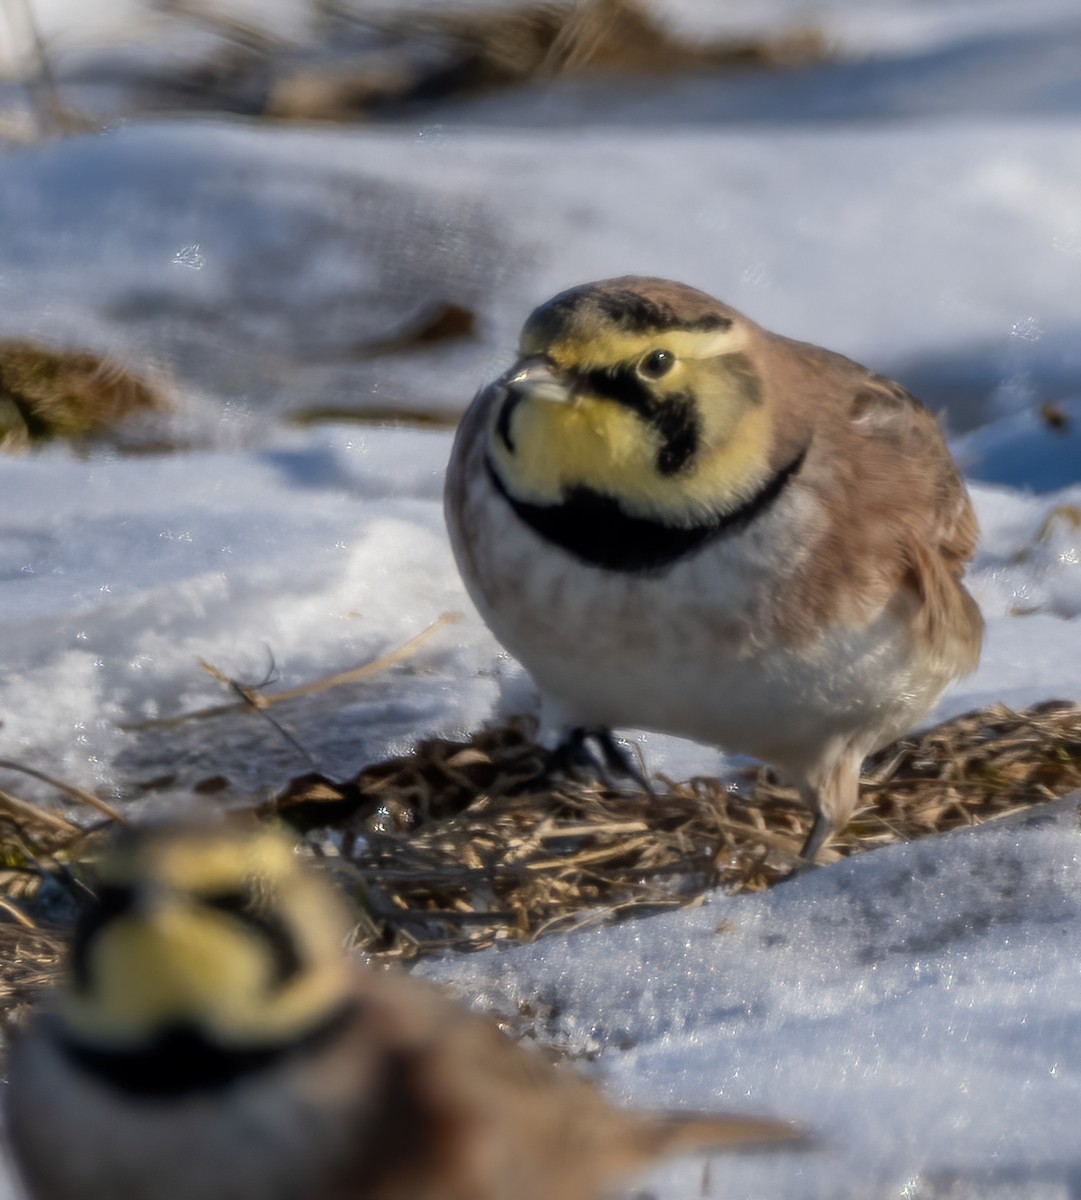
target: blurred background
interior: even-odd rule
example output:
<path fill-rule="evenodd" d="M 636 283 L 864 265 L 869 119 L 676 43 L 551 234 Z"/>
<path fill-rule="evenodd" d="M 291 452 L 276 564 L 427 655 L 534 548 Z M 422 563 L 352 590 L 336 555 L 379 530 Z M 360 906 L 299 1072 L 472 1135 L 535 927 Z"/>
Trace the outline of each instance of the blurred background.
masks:
<path fill-rule="evenodd" d="M 447 548 L 439 504 L 450 431 L 477 389 L 512 360 L 518 329 L 533 306 L 581 281 L 635 272 L 679 279 L 713 293 L 773 330 L 833 348 L 897 378 L 939 412 L 975 494 L 985 538 L 970 582 L 993 625 L 984 671 L 952 694 L 944 715 L 1003 698 L 1018 706 L 1061 694 L 1067 619 L 1081 613 L 1081 512 L 1063 490 L 1081 477 L 1081 10 L 1070 0 L 178 0 L 0 0 L 0 447 L 0 631 L 0 741 L 7 751 L 123 798 L 218 779 L 245 796 L 312 766 L 338 779 L 425 736 L 475 730 L 495 712 L 531 712 L 536 697 L 469 608 Z M 202 658 L 244 685 L 295 685 L 379 657 L 452 611 L 467 614 L 396 671 L 292 706 L 285 720 L 294 742 L 248 714 L 148 728 L 150 722 L 232 699 L 197 663 Z M 714 749 L 667 751 L 651 740 L 651 767 L 716 772 Z"/>
<path fill-rule="evenodd" d="M 135 375 L 80 391 L 78 360 L 48 367 L 21 356 L 8 364 L 7 438 L 15 444 L 63 425 L 67 386 L 99 436 L 112 417 L 150 408 L 156 419 L 127 422 L 125 436 L 158 446 L 245 440 L 265 430 L 267 419 L 453 422 L 480 381 L 506 358 L 523 315 L 552 292 L 589 277 L 640 271 L 685 278 L 782 332 L 824 343 L 897 375 L 964 433 L 1007 415 L 1041 418 L 1062 432 L 1080 388 L 1081 162 L 1073 122 L 1081 111 L 1081 14 L 1072 0 L 563 0 L 102 0 L 4 0 L 0 9 L 0 335 L 104 354 Z M 981 445 L 968 454 L 974 471 L 1015 483 L 1013 472 Z"/>

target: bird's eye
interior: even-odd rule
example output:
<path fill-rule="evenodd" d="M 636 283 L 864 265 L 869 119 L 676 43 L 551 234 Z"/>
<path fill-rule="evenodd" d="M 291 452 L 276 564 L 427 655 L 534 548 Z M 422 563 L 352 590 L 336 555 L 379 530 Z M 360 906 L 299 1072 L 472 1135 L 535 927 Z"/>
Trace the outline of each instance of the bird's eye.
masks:
<path fill-rule="evenodd" d="M 637 372 L 640 377 L 651 380 L 659 379 L 670 371 L 675 364 L 676 358 L 672 352 L 664 349 L 656 349 L 645 355 L 638 363 Z"/>

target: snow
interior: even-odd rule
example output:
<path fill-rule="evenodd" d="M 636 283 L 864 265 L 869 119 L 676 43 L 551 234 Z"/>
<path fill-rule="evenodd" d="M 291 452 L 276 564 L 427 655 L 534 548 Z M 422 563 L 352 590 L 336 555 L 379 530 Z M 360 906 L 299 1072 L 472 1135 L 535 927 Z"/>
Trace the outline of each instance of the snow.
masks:
<path fill-rule="evenodd" d="M 160 373 L 177 404 L 154 432 L 177 442 L 176 453 L 131 455 L 57 447 L 0 461 L 0 757 L 20 759 L 141 807 L 181 802 L 201 778 L 224 775 L 234 798 L 255 796 L 312 766 L 338 777 L 431 733 L 454 734 L 536 704 L 529 681 L 501 652 L 467 602 L 445 541 L 440 495 L 450 433 L 347 423 L 297 427 L 285 418 L 304 407 L 404 406 L 453 416 L 512 355 L 517 329 L 532 306 L 575 281 L 631 272 L 668 275 L 705 288 L 777 331 L 828 345 L 899 378 L 944 414 L 984 531 L 968 580 L 989 622 L 981 668 L 944 696 L 936 718 L 980 705 L 1081 697 L 1081 97 L 1076 0 L 737 4 L 666 0 L 684 27 L 706 31 L 815 25 L 844 50 L 841 60 L 785 74 L 602 85 L 581 81 L 449 104 L 409 125 L 311 129 L 176 117 L 119 122 L 105 134 L 0 151 L 0 332 L 99 349 Z M 540 1033 L 598 1058 L 591 1066 L 622 1101 L 782 1111 L 820 1131 L 817 1153 L 665 1167 L 641 1185 L 661 1200 L 690 1196 L 1064 1200 L 1077 1194 L 1079 848 L 1078 797 L 979 829 L 878 851 L 800 877 L 761 897 L 713 896 L 700 908 L 421 966 L 483 1007 L 513 1012 L 524 998 L 550 1013 Z M 309 758 L 249 714 L 131 732 L 119 726 L 229 701 L 199 658 L 248 683 L 273 672 L 282 687 L 358 665 L 402 644 L 447 612 L 456 613 L 404 667 L 276 712 Z M 361 350 L 407 327 L 435 299 L 476 311 L 477 338 L 371 357 Z M 141 37 L 135 2 L 65 25 L 66 0 L 49 0 L 42 24 L 86 56 L 109 37 Z M 642 740 L 650 767 L 676 774 L 721 769 L 718 751 L 654 736 Z"/>
<path fill-rule="evenodd" d="M 513 1012 L 520 1001 L 552 1008 L 545 1031 L 573 1051 L 600 1054 L 601 1072 L 613 1095 L 629 1103 L 784 1112 L 816 1129 L 822 1142 L 816 1153 L 802 1157 L 715 1159 L 708 1171 L 713 1184 L 700 1191 L 704 1164 L 691 1160 L 656 1170 L 649 1188 L 664 1196 L 899 1197 L 1068 1196 L 1078 1167 L 1074 1125 L 1081 1096 L 1081 1065 L 1074 1051 L 1081 1028 L 1077 919 L 1081 912 L 1081 832 L 1078 794 L 1038 810 L 979 828 L 890 848 L 800 877 L 760 896 L 712 897 L 700 908 L 420 967 L 420 972 L 458 981 L 474 1002 Z"/>

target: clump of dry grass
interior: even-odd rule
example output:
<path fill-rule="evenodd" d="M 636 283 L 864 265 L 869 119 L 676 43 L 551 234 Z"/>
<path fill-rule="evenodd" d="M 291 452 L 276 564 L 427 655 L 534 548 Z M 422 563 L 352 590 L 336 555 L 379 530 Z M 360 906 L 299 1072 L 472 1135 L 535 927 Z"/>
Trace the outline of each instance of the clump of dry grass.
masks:
<path fill-rule="evenodd" d="M 67 932 L 63 922 L 42 920 L 37 912 L 43 877 L 48 872 L 66 876 L 68 862 L 79 857 L 88 834 L 77 823 L 28 803 L 5 791 L 0 791 L 0 1026 L 12 1019 L 40 988 L 52 982 L 59 970 Z"/>
<path fill-rule="evenodd" d="M 514 724 L 460 742 L 433 740 L 420 744 L 414 754 L 367 768 L 345 786 L 312 775 L 293 782 L 270 808 L 300 830 L 329 825 L 343 833 L 343 853 L 367 881 L 371 915 L 382 931 L 370 948 L 413 954 L 438 946 L 477 946 L 502 938 L 528 938 L 635 909 L 686 904 L 712 887 L 756 892 L 789 874 L 809 828 L 810 814 L 764 769 L 734 779 L 661 780 L 654 794 L 618 789 L 595 779 L 550 780 L 529 726 Z M 984 821 L 1064 794 L 1081 784 L 1081 707 L 1053 701 L 1018 714 L 999 706 L 964 715 L 889 747 L 868 763 L 863 782 L 863 806 L 830 848 L 836 857 Z"/>
<path fill-rule="evenodd" d="M 35 443 L 59 437 L 81 439 L 109 433 L 134 413 L 164 411 L 170 404 L 161 386 L 141 377 L 117 361 L 87 351 L 60 349 L 25 339 L 0 340 L 0 450 L 22 450 Z"/>
<path fill-rule="evenodd" d="M 347 120 L 567 75 L 630 75 L 671 76 L 750 67 L 765 69 L 799 65 L 825 58 L 825 40 L 814 31 L 800 30 L 777 35 L 701 40 L 670 31 L 649 6 L 632 0 L 542 0 L 480 9 L 448 5 L 445 11 L 404 12 L 403 16 L 375 22 L 398 48 L 378 57 L 366 52 L 338 64 L 321 62 L 281 72 L 268 91 L 266 114 L 285 119 Z"/>
<path fill-rule="evenodd" d="M 370 766 L 346 784 L 311 775 L 294 780 L 256 815 L 289 823 L 342 882 L 362 899 L 358 941 L 371 955 L 408 956 L 445 948 L 475 948 L 502 939 L 532 939 L 554 929 L 580 927 L 625 913 L 690 904 L 711 888 L 756 892 L 790 873 L 810 819 L 793 794 L 762 769 L 724 780 L 701 778 L 679 783 L 659 778 L 652 795 L 592 779 L 552 779 L 529 724 L 517 722 L 458 741 L 435 739 L 420 743 L 412 754 Z M 838 857 L 1003 816 L 1081 788 L 1081 706 L 1052 701 L 1017 714 L 999 705 L 961 716 L 889 747 L 868 763 L 863 782 L 863 804 L 848 828 L 830 844 Z M 61 880 L 74 889 L 94 839 L 75 823 L 0 791 L 0 1011 L 10 1011 L 56 973 L 63 928 L 42 916 L 40 880 Z M 340 853 L 327 857 L 328 830 Z"/>
<path fill-rule="evenodd" d="M 824 37 L 810 28 L 756 35 L 705 38 L 681 33 L 647 0 L 517 0 L 499 5 L 401 5 L 397 11 L 374 13 L 349 0 L 316 0 L 308 30 L 285 35 L 260 18 L 257 8 L 247 15 L 211 0 L 158 0 L 157 39 L 186 39 L 194 28 L 206 49 L 193 60 L 185 54 L 134 74 L 122 63 L 103 58 L 97 72 L 117 85 L 122 107 L 115 115 L 174 110 L 231 112 L 286 120 L 355 121 L 412 114 L 448 101 L 564 76 L 674 76 L 717 71 L 784 68 L 820 61 L 828 54 Z M 63 99 L 65 76 L 53 63 L 49 45 L 37 34 L 30 6 L 22 0 L 33 50 L 26 65 L 35 122 L 11 126 L 14 134 L 43 136 L 95 128 L 95 121 L 71 109 Z"/>

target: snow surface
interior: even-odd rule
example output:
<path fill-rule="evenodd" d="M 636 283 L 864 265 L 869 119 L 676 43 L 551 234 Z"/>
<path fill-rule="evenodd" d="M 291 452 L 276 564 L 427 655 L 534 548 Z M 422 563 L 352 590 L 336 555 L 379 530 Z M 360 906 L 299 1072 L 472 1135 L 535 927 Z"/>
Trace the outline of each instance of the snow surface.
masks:
<path fill-rule="evenodd" d="M 1081 1096 L 1081 1004 L 1078 923 L 1081 913 L 1080 792 L 1050 806 L 971 830 L 888 848 L 802 876 L 759 896 L 712 896 L 702 907 L 434 964 L 421 962 L 419 972 L 457 981 L 473 1002 L 513 1014 L 519 1001 L 550 1012 L 543 1030 L 573 1051 L 600 1053 L 600 1070 L 614 1096 L 640 1105 L 711 1106 L 789 1114 L 817 1131 L 822 1142 L 815 1154 L 687 1161 L 656 1170 L 647 1189 L 665 1197 L 783 1197 L 984 1200 L 1021 1196 L 1073 1200 L 1079 1171 L 1076 1123 Z"/>
<path fill-rule="evenodd" d="M 449 433 L 342 424 L 292 428 L 282 417 L 305 406 L 401 405 L 454 415 L 511 356 L 517 328 L 534 303 L 579 280 L 637 271 L 681 278 L 722 297 L 777 331 L 829 345 L 897 377 L 945 414 L 984 529 L 969 581 L 989 622 L 981 668 L 947 693 L 936 716 L 990 703 L 1081 697 L 1081 222 L 1081 26 L 1075 0 L 737 4 L 668 0 L 681 22 L 704 31 L 817 24 L 850 53 L 838 62 L 790 73 L 602 86 L 579 82 L 456 104 L 408 126 L 316 130 L 177 118 L 121 124 L 106 134 L 4 151 L 0 179 L 0 332 L 101 349 L 161 372 L 177 409 L 156 431 L 185 448 L 165 456 L 51 449 L 0 461 L 0 753 L 153 809 L 190 795 L 191 784 L 221 774 L 240 798 L 312 767 L 261 720 L 245 715 L 129 733 L 118 725 L 228 701 L 199 658 L 248 683 L 274 669 L 283 687 L 356 665 L 397 646 L 449 610 L 464 614 L 395 672 L 275 711 L 321 771 L 340 777 L 429 733 L 456 733 L 536 703 L 527 678 L 502 654 L 468 604 L 447 548 L 439 503 Z M 599 1056 L 592 1068 L 626 1101 L 773 1110 L 804 1120 L 823 1135 L 818 1153 L 670 1166 L 642 1185 L 661 1200 L 705 1196 L 927 1200 L 1075 1200 L 1081 1193 L 1081 1154 L 1074 1134 L 1081 1077 L 1077 799 L 981 829 L 875 852 L 801 877 L 763 897 L 713 897 L 703 908 L 422 966 L 483 1006 L 512 1011 L 527 997 L 549 1014 L 537 1033 Z M 478 338 L 373 358 L 356 351 L 406 327 L 436 299 L 476 310 Z M 643 742 L 650 766 L 676 774 L 722 768 L 718 751 L 652 735 Z M 108 38 L 110 22 L 64 25 L 64 0 L 50 0 L 46 24 L 54 36 Z"/>

